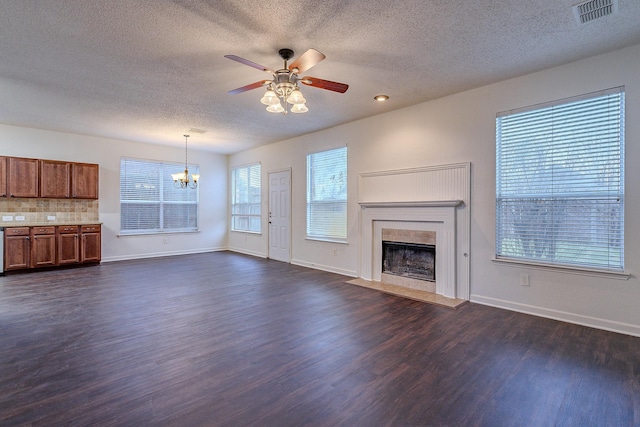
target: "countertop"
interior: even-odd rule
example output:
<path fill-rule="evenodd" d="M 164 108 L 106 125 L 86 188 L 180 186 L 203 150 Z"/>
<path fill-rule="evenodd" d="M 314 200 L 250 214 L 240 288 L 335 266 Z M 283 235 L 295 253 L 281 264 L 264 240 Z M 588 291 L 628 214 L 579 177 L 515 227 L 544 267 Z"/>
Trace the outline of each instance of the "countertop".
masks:
<path fill-rule="evenodd" d="M 103 223 L 96 221 L 66 221 L 62 222 L 56 221 L 38 222 L 18 221 L 10 221 L 8 222 L 0 222 L 0 227 L 33 227 L 56 226 L 64 226 L 87 225 L 100 225 Z"/>

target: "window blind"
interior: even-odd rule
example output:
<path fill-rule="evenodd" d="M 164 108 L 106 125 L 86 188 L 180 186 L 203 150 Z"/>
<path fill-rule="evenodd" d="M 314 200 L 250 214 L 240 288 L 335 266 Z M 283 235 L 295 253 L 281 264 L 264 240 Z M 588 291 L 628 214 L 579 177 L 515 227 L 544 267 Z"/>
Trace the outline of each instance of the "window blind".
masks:
<path fill-rule="evenodd" d="M 195 231 L 198 227 L 198 213 L 199 189 L 175 188 L 170 174 L 184 171 L 184 165 L 180 164 L 128 158 L 121 158 L 120 175 L 121 234 L 154 233 L 173 231 Z M 188 165 L 189 173 L 199 173 L 198 165 Z"/>
<path fill-rule="evenodd" d="M 231 229 L 235 231 L 261 232 L 261 164 L 255 164 L 247 166 L 239 167 L 232 169 L 232 214 Z"/>
<path fill-rule="evenodd" d="M 624 87 L 610 90 L 513 112 L 498 114 L 496 122 L 496 257 L 555 264 L 621 271 L 624 267 Z"/>
<path fill-rule="evenodd" d="M 315 153 L 307 155 L 307 237 L 313 239 L 346 240 L 347 236 L 347 146 L 336 149 Z"/>

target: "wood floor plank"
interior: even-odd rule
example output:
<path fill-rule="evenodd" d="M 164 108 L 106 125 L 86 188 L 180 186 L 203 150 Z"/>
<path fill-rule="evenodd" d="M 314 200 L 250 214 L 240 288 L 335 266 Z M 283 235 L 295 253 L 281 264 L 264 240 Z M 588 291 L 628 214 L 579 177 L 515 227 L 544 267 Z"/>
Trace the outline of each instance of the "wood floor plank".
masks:
<path fill-rule="evenodd" d="M 165 426 L 323 426 L 330 425 L 373 426 L 441 425 L 458 426 L 640 426 L 640 339 L 470 303 L 453 310 L 347 284 L 349 277 L 228 252 L 110 263 L 82 269 L 66 269 L 0 277 L 0 425 L 79 426 L 152 425 Z"/>

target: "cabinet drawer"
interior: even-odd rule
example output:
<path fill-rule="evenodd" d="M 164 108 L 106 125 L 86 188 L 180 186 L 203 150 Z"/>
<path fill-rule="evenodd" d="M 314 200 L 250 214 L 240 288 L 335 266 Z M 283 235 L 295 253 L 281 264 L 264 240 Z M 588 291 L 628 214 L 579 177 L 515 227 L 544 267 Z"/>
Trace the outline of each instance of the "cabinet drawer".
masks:
<path fill-rule="evenodd" d="M 58 226 L 58 232 L 61 233 L 65 234 L 70 233 L 77 233 L 78 231 L 78 227 L 76 226 Z"/>
<path fill-rule="evenodd" d="M 39 226 L 35 227 L 32 227 L 32 231 L 34 235 L 55 234 L 55 226 Z"/>
<path fill-rule="evenodd" d="M 100 232 L 101 230 L 101 226 L 99 225 L 83 225 L 81 226 L 81 230 L 83 233 L 90 232 Z"/>
<path fill-rule="evenodd" d="M 5 235 L 8 236 L 19 236 L 23 235 L 24 236 L 28 236 L 29 234 L 29 227 L 7 227 L 9 228 L 5 228 Z"/>

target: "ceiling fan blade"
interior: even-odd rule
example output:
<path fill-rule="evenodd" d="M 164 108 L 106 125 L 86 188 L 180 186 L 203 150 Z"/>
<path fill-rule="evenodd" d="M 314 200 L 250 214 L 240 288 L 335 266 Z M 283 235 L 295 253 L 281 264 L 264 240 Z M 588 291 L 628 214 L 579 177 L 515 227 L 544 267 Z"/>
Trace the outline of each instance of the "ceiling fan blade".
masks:
<path fill-rule="evenodd" d="M 307 76 L 298 81 L 306 85 L 319 88 L 333 91 L 341 93 L 345 93 L 349 87 L 347 84 L 325 80 L 309 76 Z"/>
<path fill-rule="evenodd" d="M 225 55 L 225 58 L 227 58 L 235 61 L 252 67 L 258 69 L 262 71 L 268 72 L 272 74 L 276 72 L 272 69 L 268 67 L 263 66 L 254 62 L 240 57 L 235 55 Z"/>
<path fill-rule="evenodd" d="M 270 80 L 260 80 L 262 81 L 255 82 L 251 84 L 231 90 L 227 93 L 232 94 L 237 94 L 254 89 L 261 87 L 271 82 Z"/>
<path fill-rule="evenodd" d="M 297 69 L 296 73 L 302 73 L 309 69 L 326 58 L 326 56 L 317 50 L 310 48 L 299 57 L 290 64 L 288 68 L 292 71 L 295 69 Z"/>

